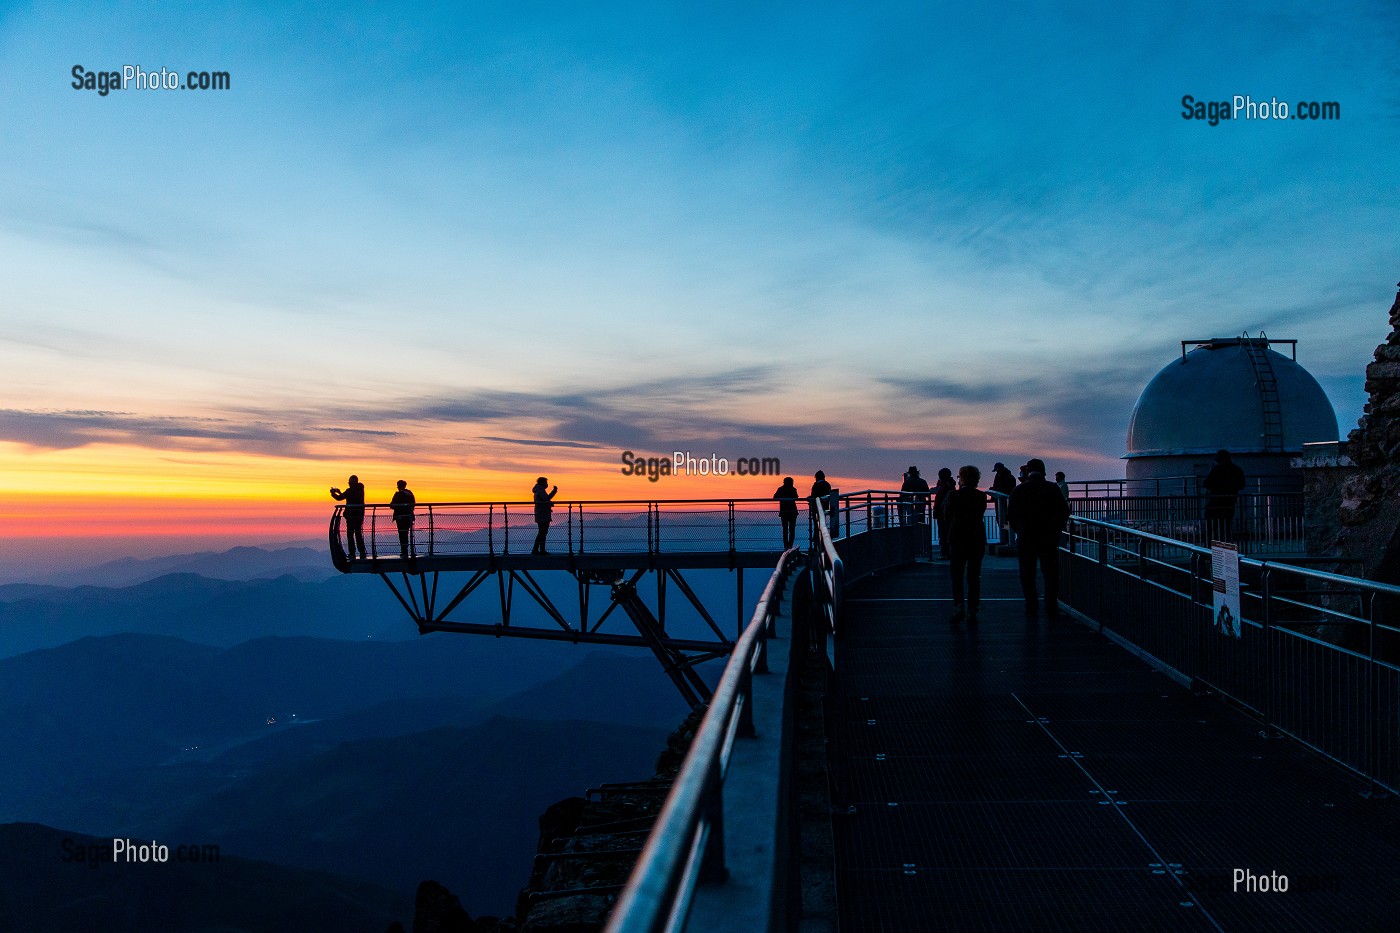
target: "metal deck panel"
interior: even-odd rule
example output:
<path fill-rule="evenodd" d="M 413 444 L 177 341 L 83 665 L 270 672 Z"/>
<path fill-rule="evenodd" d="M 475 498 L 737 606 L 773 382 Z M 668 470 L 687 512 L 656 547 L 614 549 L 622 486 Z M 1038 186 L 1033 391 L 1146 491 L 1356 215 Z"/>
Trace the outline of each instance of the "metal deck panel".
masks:
<path fill-rule="evenodd" d="M 1026 622 L 1010 562 L 991 559 L 983 578 L 984 601 L 977 629 L 950 625 L 946 564 L 920 565 L 854 586 L 845 608 L 834 691 L 828 703 L 842 930 L 1375 930 L 1400 928 L 1400 832 L 1396 801 L 1361 799 L 1362 784 L 1289 740 L 1263 737 L 1249 716 L 1215 698 L 1194 696 L 1086 626 L 1066 620 Z M 1233 867 L 1282 871 L 1312 886 L 1340 883 L 1341 891 L 1296 889 L 1288 894 L 1248 895 L 1223 890 Z"/>

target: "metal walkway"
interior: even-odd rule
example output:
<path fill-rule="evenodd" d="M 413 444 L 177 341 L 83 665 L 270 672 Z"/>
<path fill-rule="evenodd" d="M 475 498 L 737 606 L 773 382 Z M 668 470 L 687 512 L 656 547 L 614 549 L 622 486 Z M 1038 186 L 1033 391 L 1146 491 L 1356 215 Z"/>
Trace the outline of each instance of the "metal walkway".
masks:
<path fill-rule="evenodd" d="M 978 626 L 949 625 L 948 566 L 924 563 L 869 579 L 848 589 L 829 720 L 840 919 L 842 931 L 1400 930 L 1400 831 L 1396 800 L 1363 799 L 1365 783 L 1287 739 L 1262 737 L 1259 723 L 1213 696 L 1197 697 L 1078 621 L 1025 620 L 1013 560 L 989 558 L 983 569 L 983 606 Z M 1237 868 L 1257 876 L 1287 875 L 1287 893 L 1232 891 Z"/>

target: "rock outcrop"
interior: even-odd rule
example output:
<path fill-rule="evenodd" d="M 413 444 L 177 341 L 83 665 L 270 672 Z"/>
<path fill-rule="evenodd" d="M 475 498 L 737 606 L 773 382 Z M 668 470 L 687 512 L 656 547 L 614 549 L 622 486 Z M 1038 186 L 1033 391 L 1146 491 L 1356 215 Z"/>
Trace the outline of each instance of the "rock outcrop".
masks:
<path fill-rule="evenodd" d="M 1338 555 L 1360 561 L 1367 579 L 1400 584 L 1400 293 L 1388 314 L 1391 331 L 1386 341 L 1375 348 L 1374 361 L 1367 366 L 1365 386 L 1369 399 L 1357 428 L 1350 433 L 1346 447 L 1356 470 L 1340 485 L 1337 545 Z"/>
<path fill-rule="evenodd" d="M 481 917 L 473 920 L 452 893 L 435 881 L 424 881 L 418 891 L 413 933 L 594 933 L 602 930 L 690 746 L 705 710 L 695 709 L 669 737 L 655 764 L 655 776 L 645 781 L 603 785 L 586 798 L 571 797 L 551 805 L 539 819 L 540 834 L 535 869 L 518 899 L 516 918 Z"/>

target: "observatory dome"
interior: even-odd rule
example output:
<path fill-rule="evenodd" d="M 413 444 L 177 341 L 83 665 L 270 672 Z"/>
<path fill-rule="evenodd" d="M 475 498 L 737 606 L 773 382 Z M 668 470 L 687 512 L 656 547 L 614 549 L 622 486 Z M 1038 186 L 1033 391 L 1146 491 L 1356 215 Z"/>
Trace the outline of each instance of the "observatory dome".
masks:
<path fill-rule="evenodd" d="M 1304 443 L 1339 439 L 1334 409 L 1318 382 L 1296 361 L 1270 348 L 1267 338 L 1234 337 L 1205 341 L 1162 368 L 1143 390 L 1132 412 L 1126 444 L 1130 477 L 1189 475 L 1220 448 L 1254 461 L 1260 472 L 1287 472 L 1289 457 L 1300 455 Z"/>

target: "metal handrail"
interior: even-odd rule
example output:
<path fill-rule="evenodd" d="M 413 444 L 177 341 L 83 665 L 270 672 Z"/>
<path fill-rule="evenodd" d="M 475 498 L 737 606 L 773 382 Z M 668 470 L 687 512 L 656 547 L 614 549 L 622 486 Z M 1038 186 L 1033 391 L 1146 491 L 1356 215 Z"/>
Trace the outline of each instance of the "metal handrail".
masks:
<path fill-rule="evenodd" d="M 573 557 L 584 555 L 585 538 L 592 553 L 643 551 L 648 554 L 685 552 L 780 553 L 780 502 L 771 498 L 724 498 L 720 499 L 569 500 L 553 502 L 554 532 L 549 544 L 567 549 L 558 552 Z M 513 552 L 509 541 L 512 522 L 519 540 L 533 540 L 533 501 L 415 503 L 407 556 L 418 558 L 468 554 L 493 557 L 522 553 L 519 544 Z M 329 530 L 333 562 L 343 571 L 351 568 L 344 541 L 347 509 L 362 510 L 362 527 L 372 558 L 395 558 L 401 554 L 394 504 L 369 503 L 355 506 L 336 505 L 333 510 Z"/>
<path fill-rule="evenodd" d="M 1258 715 L 1266 736 L 1286 735 L 1368 780 L 1371 793 L 1400 793 L 1400 761 L 1394 739 L 1398 725 L 1392 698 L 1400 684 L 1394 637 L 1400 630 L 1383 619 L 1400 594 L 1398 586 L 1274 560 L 1239 557 L 1252 582 L 1240 581 L 1241 609 L 1249 599 L 1250 616 L 1242 612 L 1235 636 L 1217 630 L 1210 611 L 1212 550 L 1201 546 L 1099 520 L 1072 518 L 1067 528 L 1068 585 L 1061 591 L 1067 605 L 1183 683 L 1208 687 Z M 1309 634 L 1308 628 L 1341 630 L 1336 641 Z M 1184 575 L 1166 583 L 1163 571 Z M 1348 636 L 1346 626 L 1361 626 Z"/>
<path fill-rule="evenodd" d="M 812 514 L 815 533 L 815 555 L 814 568 L 820 586 L 815 588 L 821 610 L 827 625 L 827 631 L 834 635 L 837 631 L 844 592 L 844 564 L 833 539 L 824 504 L 818 500 L 814 505 Z"/>
<path fill-rule="evenodd" d="M 723 804 L 724 781 L 734 739 L 753 737 L 752 677 L 767 673 L 766 649 L 787 577 L 799 560 L 801 552 L 794 547 L 784 552 L 760 598 L 751 621 L 736 644 L 665 803 L 607 926 L 609 933 L 638 933 L 681 929 L 697 883 L 723 880 L 726 875 L 724 859 Z"/>
<path fill-rule="evenodd" d="M 1240 565 L 1258 568 L 1277 567 L 1286 568 L 1288 572 L 1311 579 L 1367 589 L 1375 593 L 1400 597 L 1400 586 L 1317 570 L 1290 563 L 1286 560 L 1273 561 L 1240 556 Z M 1071 517 L 1070 523 L 1094 526 L 1169 546 L 1207 557 L 1212 555 L 1211 549 L 1179 540 L 1161 536 L 1129 527 L 1099 520 Z"/>

